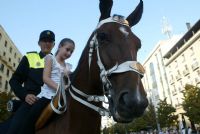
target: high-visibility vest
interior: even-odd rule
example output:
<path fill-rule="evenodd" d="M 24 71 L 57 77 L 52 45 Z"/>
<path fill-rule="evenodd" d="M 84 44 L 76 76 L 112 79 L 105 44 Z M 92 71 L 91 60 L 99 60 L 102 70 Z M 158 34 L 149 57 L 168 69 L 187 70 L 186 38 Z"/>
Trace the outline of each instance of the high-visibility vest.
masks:
<path fill-rule="evenodd" d="M 40 68 L 44 68 L 44 58 L 40 58 L 40 57 L 39 53 L 33 52 L 35 53 L 27 53 L 26 56 L 27 58 L 29 63 L 29 67 L 35 69 Z"/>

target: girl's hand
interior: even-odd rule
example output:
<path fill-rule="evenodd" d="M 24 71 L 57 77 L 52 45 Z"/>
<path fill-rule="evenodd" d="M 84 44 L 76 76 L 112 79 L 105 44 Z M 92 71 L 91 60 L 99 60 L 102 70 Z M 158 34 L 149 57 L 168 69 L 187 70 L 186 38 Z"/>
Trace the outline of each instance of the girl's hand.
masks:
<path fill-rule="evenodd" d="M 68 69 L 66 68 L 63 70 L 64 76 L 67 76 L 72 72 Z"/>

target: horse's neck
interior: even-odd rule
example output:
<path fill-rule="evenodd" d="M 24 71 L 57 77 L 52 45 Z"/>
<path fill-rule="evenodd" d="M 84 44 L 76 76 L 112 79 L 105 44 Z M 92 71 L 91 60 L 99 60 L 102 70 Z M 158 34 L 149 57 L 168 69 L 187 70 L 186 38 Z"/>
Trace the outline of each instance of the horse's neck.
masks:
<path fill-rule="evenodd" d="M 68 115 L 69 131 L 73 133 L 71 134 L 81 134 L 79 133 L 86 134 L 100 134 L 101 117 L 98 112 L 94 111 L 95 110 L 91 109 L 70 97 L 68 111 Z M 85 63 L 79 63 L 79 68 L 75 70 L 74 79 L 73 77 L 72 85 L 86 94 L 98 95 L 101 93 L 98 93 L 100 90 L 101 85 L 99 77 L 98 67 L 95 63 L 96 61 L 97 60 L 93 59 L 89 70 L 89 66 L 86 65 L 89 63 L 84 61 L 87 61 L 87 57 L 86 59 L 82 59 L 84 62 Z M 101 103 L 100 103 L 94 105 L 101 105 Z M 72 129 L 75 127 L 76 125 L 76 129 Z"/>
<path fill-rule="evenodd" d="M 68 118 L 67 116 L 69 126 L 68 131 L 69 129 L 70 134 L 99 134 L 100 132 L 101 118 L 99 114 L 95 111 L 81 104 L 75 100 L 71 98 L 70 101 L 70 103 L 68 111 Z"/>

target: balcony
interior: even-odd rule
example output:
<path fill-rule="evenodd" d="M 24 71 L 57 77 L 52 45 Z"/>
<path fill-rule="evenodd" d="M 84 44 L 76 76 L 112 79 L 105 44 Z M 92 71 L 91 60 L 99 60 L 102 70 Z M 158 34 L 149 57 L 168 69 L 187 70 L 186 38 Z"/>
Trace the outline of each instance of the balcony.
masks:
<path fill-rule="evenodd" d="M 173 96 L 177 95 L 177 92 L 174 90 L 173 89 L 172 94 Z"/>
<path fill-rule="evenodd" d="M 171 84 L 175 83 L 174 82 L 174 79 L 170 79 L 169 82 Z"/>
<path fill-rule="evenodd" d="M 2 61 L 4 61 L 6 64 L 8 62 L 8 58 L 7 57 L 2 55 L 1 57 Z"/>
<path fill-rule="evenodd" d="M 195 70 L 199 67 L 199 65 L 198 61 L 196 61 L 191 65 L 192 67 L 193 72 Z"/>
<path fill-rule="evenodd" d="M 195 78 L 195 80 L 196 84 L 200 83 L 200 78 Z"/>
<path fill-rule="evenodd" d="M 186 70 L 183 70 L 183 75 L 185 76 L 189 74 L 189 70 L 188 69 L 184 69 Z"/>
<path fill-rule="evenodd" d="M 176 78 L 177 81 L 181 79 L 181 75 L 179 73 L 178 75 L 177 73 Z"/>

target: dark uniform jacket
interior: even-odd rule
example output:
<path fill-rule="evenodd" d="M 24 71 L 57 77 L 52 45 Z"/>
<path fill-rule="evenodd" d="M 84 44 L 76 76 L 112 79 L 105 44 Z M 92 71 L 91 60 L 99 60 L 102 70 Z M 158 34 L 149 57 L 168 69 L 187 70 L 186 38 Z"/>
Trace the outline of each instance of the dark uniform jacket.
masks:
<path fill-rule="evenodd" d="M 40 53 L 34 52 L 28 52 L 24 57 L 23 55 L 22 59 L 13 75 L 12 76 L 9 82 L 10 85 L 16 96 L 20 98 L 20 99 L 24 101 L 27 94 L 32 94 L 36 95 L 40 93 L 41 89 L 41 87 L 43 84 L 43 79 L 42 81 L 43 76 L 44 60 L 45 55 L 41 52 Z M 39 58 L 31 58 L 35 56 L 28 56 L 31 55 L 29 54 L 34 55 Z M 41 61 L 43 60 L 43 65 L 41 65 Z M 33 65 L 34 64 L 36 65 Z"/>

